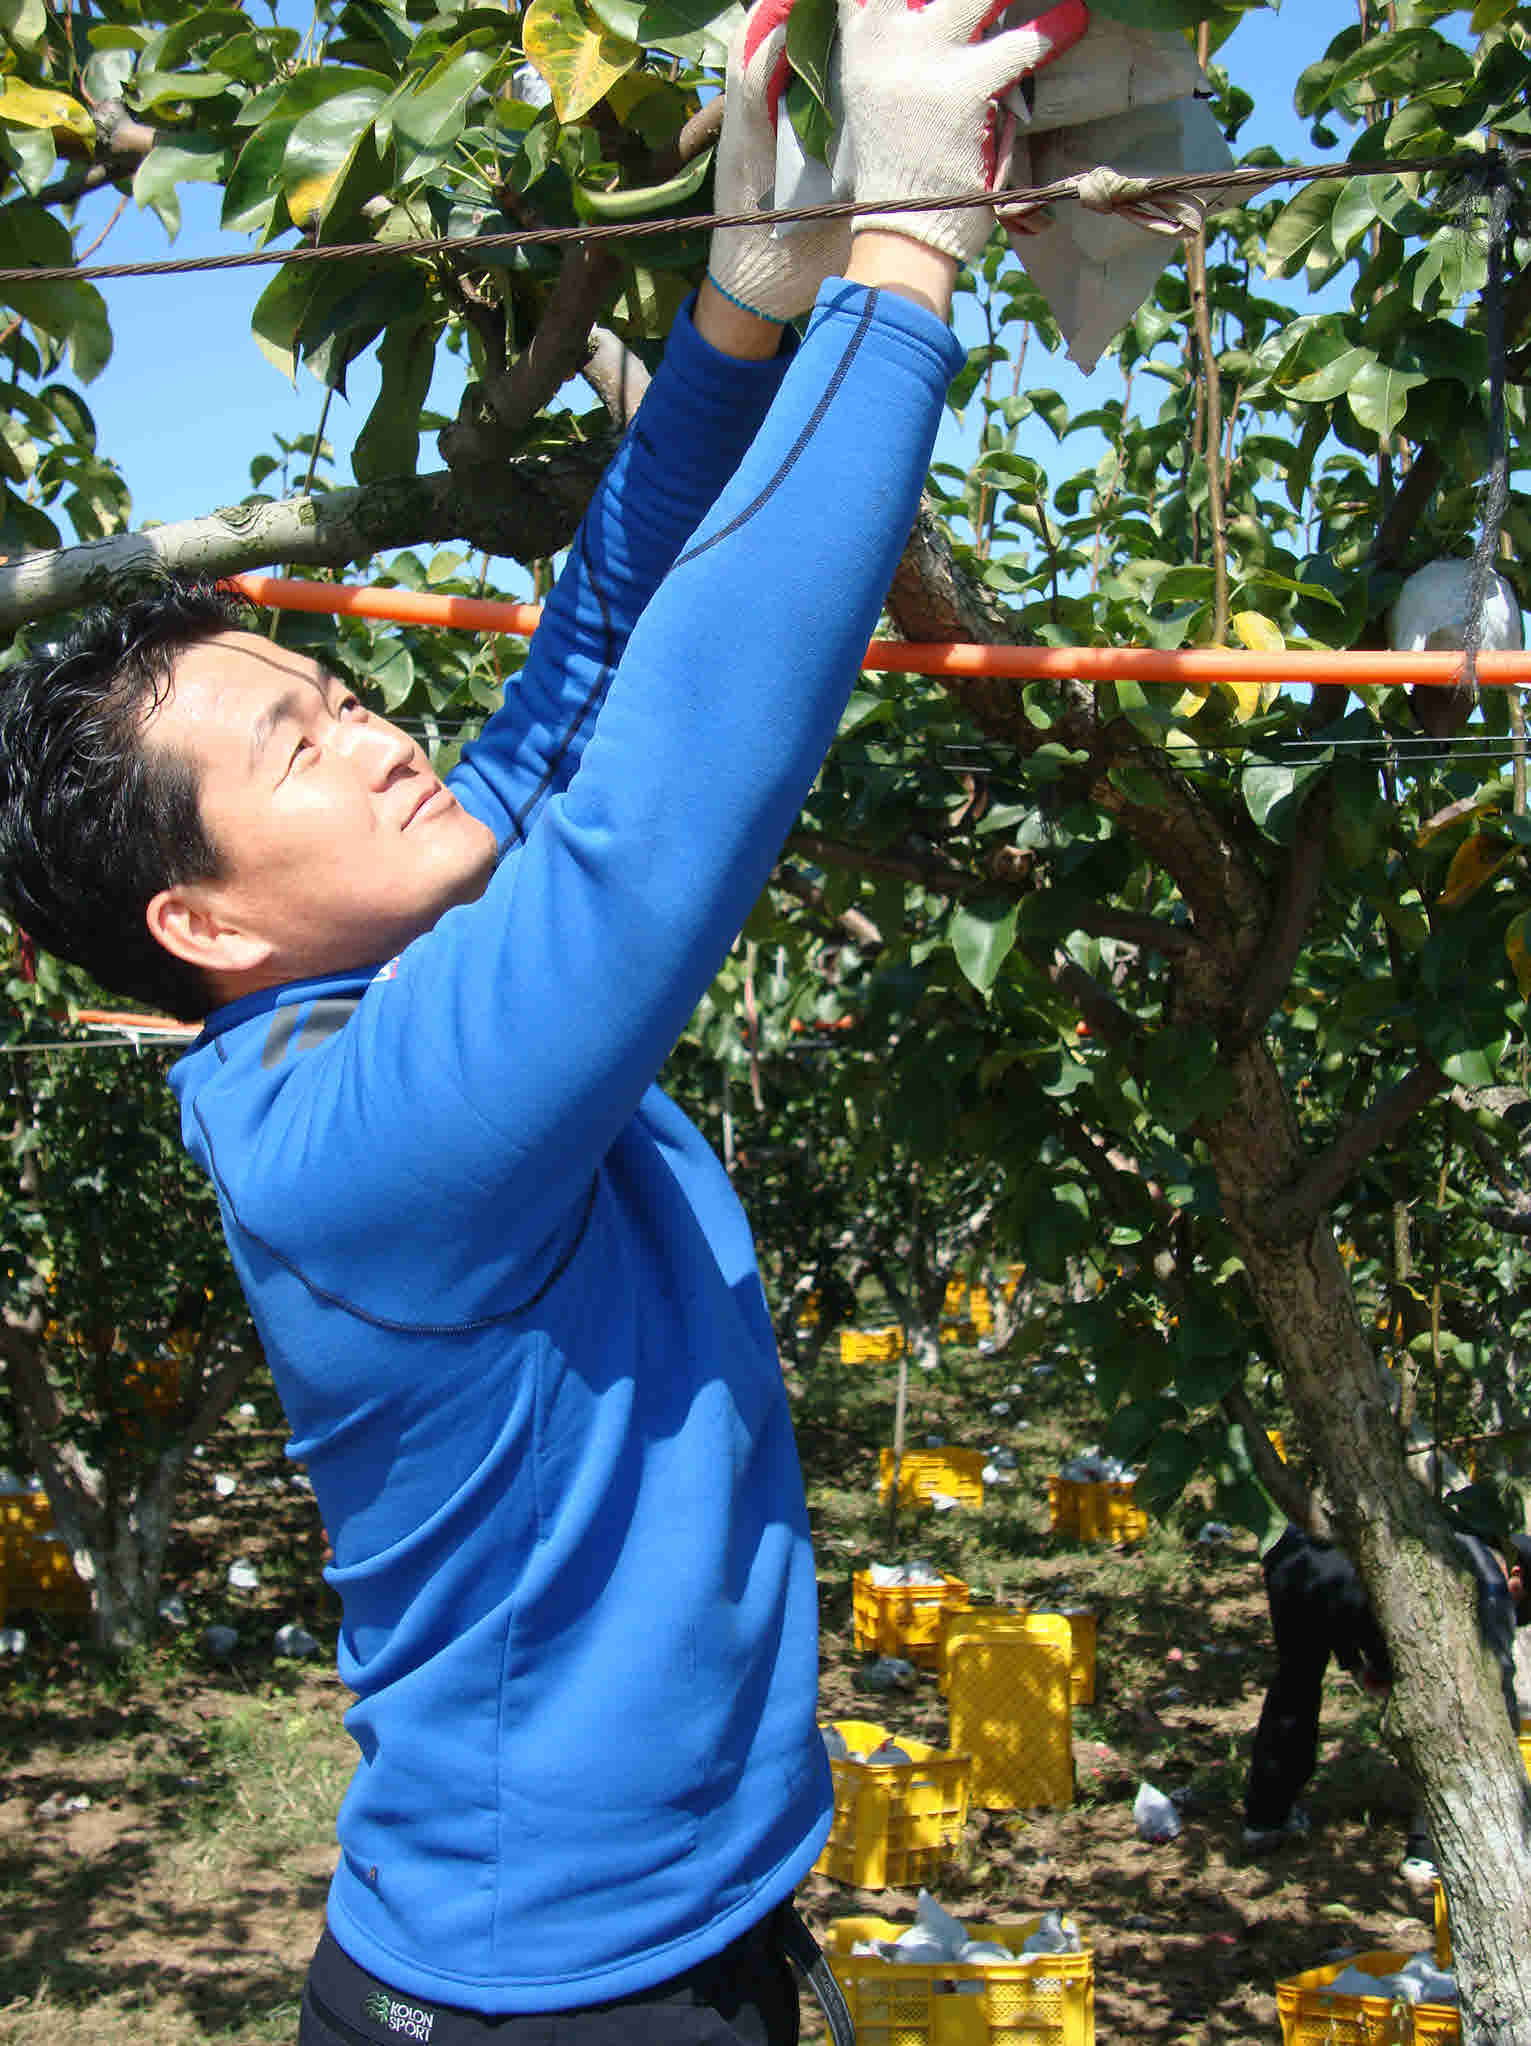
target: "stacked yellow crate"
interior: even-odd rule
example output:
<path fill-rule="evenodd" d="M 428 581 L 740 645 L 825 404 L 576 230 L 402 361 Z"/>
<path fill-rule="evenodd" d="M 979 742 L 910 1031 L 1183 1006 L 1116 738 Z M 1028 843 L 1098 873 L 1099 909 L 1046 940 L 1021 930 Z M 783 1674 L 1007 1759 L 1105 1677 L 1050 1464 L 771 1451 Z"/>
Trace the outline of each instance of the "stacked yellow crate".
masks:
<path fill-rule="evenodd" d="M 973 1925 L 973 1936 L 1011 1948 L 1015 1960 L 982 1964 L 891 1962 L 876 1955 L 855 1955 L 854 1946 L 895 1939 L 908 1928 L 881 1918 L 838 1919 L 826 1929 L 825 1948 L 831 1969 L 847 2000 L 860 2046 L 1094 2046 L 1094 1965 L 1091 1951 L 1023 1955 L 1025 1940 L 1042 1924 L 1040 1918 Z"/>
<path fill-rule="evenodd" d="M 869 1571 L 852 1573 L 854 1645 L 859 1652 L 901 1658 L 933 1670 L 937 1663 L 942 1612 L 968 1605 L 969 1590 L 965 1580 L 944 1573 L 936 1584 L 875 1584 Z"/>
<path fill-rule="evenodd" d="M 994 1809 L 1068 1806 L 1073 1800 L 1071 1640 L 1069 1621 L 1059 1614 L 1029 1614 L 1020 1629 L 976 1633 L 953 1630 L 946 1651 L 950 1741 L 952 1749 L 972 1755 L 971 1797 L 974 1805 Z"/>
<path fill-rule="evenodd" d="M 1278 2016 L 1282 2030 L 1282 2046 L 1396 2046 L 1401 2039 L 1412 2040 L 1414 2046 L 1454 2046 L 1460 2039 L 1460 2017 L 1454 2005 L 1420 2003 L 1399 2007 L 1387 1992 L 1376 1995 L 1336 1993 L 1329 1986 L 1347 1967 L 1377 1978 L 1394 1975 L 1410 1957 L 1403 1951 L 1377 1950 L 1311 1969 L 1277 1983 Z"/>
<path fill-rule="evenodd" d="M 983 1451 L 944 1447 L 940 1450 L 904 1451 L 898 1462 L 900 1503 L 928 1502 L 938 1493 L 955 1499 L 962 1505 L 981 1507 L 984 1499 L 983 1469 L 987 1460 Z M 886 1503 L 893 1488 L 894 1452 L 886 1447 L 880 1451 L 880 1499 Z"/>
<path fill-rule="evenodd" d="M 842 1330 L 839 1335 L 841 1364 L 895 1361 L 903 1351 L 903 1331 L 897 1324 L 874 1330 Z"/>
<path fill-rule="evenodd" d="M 909 1761 L 871 1762 L 831 1758 L 836 1810 L 830 1834 L 814 1871 L 848 1884 L 869 1888 L 909 1886 L 932 1878 L 959 1841 L 967 1817 L 970 1759 L 900 1735 L 896 1739 Z M 833 1725 L 853 1754 L 867 1755 L 890 1737 L 885 1727 L 872 1723 L 842 1719 Z"/>

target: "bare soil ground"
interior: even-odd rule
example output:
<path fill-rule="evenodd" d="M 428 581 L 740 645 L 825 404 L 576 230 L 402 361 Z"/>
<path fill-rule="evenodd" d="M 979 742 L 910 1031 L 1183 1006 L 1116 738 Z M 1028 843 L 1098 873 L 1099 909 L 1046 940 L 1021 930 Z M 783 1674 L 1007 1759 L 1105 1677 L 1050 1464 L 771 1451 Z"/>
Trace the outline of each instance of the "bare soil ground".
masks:
<path fill-rule="evenodd" d="M 1205 1508 L 1192 1500 L 1133 1552 L 1083 1546 L 1048 1533 L 1045 1474 L 1093 1439 L 1086 1391 L 1061 1377 L 966 1353 L 912 1388 L 909 1439 L 1013 1447 L 1018 1481 L 974 1511 L 903 1513 L 893 1535 L 875 1497 L 877 1447 L 890 1436 L 891 1368 L 821 1370 L 792 1383 L 818 1552 L 823 1623 L 823 1718 L 866 1718 L 940 1745 L 946 1708 L 931 1674 L 900 1695 L 868 1694 L 851 1636 L 851 1571 L 917 1555 L 965 1577 L 976 1596 L 1092 1606 L 1100 1628 L 1096 1703 L 1074 1708 L 1075 1802 L 1066 1809 L 974 1814 L 954 1860 L 930 1886 L 949 1909 L 975 1922 L 1062 1907 L 1076 1917 L 1095 1955 L 1097 2038 L 1152 2046 L 1211 2046 L 1279 2040 L 1274 1983 L 1345 1948 L 1428 1945 L 1430 1901 L 1413 1898 L 1398 1876 L 1409 1793 L 1377 1736 L 1377 1707 L 1330 1675 L 1319 1773 L 1308 1794 L 1313 1836 L 1260 1860 L 1239 1844 L 1243 1763 L 1272 1662 L 1254 1538 L 1198 1544 Z M 340 1721 L 347 1697 L 331 1669 L 338 1611 L 319 1575 L 324 1541 L 311 1496 L 285 1482 L 280 1420 L 260 1391 L 255 1415 L 234 1416 L 189 1472 L 168 1577 L 191 1616 L 131 1669 L 104 1680 L 83 1655 L 75 1622 L 20 1614 L 29 1649 L 0 1670 L 0 2046 L 191 2046 L 194 2041 L 291 2041 L 304 1969 L 319 1931 L 333 1850 L 333 1818 L 354 1754 Z M 857 1890 L 814 1875 L 800 1901 L 818 1928 L 845 1915 L 912 1916 L 912 1892 Z M 1131 1801 L 1143 1780 L 1184 1797 L 1181 1837 L 1153 1846 L 1136 1837 Z M 295 1619 L 320 1639 L 321 1655 L 304 1663 L 274 1657 L 275 1629 Z M 210 1662 L 198 1641 L 210 1622 L 237 1625 L 241 1642 L 228 1664 Z M 236 1557 L 255 1563 L 258 1589 L 231 1590 L 226 1571 Z M 1015 1383 L 1010 1417 L 989 1413 Z M 215 1474 L 237 1479 L 232 1497 L 218 1496 Z M 810 2010 L 804 2036 L 823 2037 Z"/>

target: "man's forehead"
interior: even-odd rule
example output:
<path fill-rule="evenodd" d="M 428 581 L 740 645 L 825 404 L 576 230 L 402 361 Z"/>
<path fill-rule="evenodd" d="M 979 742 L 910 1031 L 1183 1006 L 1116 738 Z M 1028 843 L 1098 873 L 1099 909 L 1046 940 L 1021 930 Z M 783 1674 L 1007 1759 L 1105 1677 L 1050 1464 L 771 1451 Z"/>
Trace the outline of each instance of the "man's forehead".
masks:
<path fill-rule="evenodd" d="M 206 732 L 220 727 L 231 736 L 247 730 L 271 700 L 304 686 L 325 694 L 330 678 L 311 656 L 279 646 L 255 633 L 228 630 L 199 641 L 179 655 L 171 666 L 168 691 L 146 712 L 145 730 L 160 725 L 166 732 L 196 727 Z"/>
<path fill-rule="evenodd" d="M 305 683 L 323 692 L 329 678 L 312 656 L 277 645 L 256 633 L 227 630 L 195 643 L 176 658 L 171 669 L 171 693 L 186 689 L 227 693 L 239 699 L 254 691 L 287 689 L 295 683 Z"/>

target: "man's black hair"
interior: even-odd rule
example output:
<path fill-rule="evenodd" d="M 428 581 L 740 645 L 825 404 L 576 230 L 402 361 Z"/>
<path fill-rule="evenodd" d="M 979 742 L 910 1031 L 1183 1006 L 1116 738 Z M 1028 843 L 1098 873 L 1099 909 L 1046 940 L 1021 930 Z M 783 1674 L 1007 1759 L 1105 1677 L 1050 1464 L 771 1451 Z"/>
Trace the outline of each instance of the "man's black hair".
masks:
<path fill-rule="evenodd" d="M 168 748 L 148 749 L 143 742 L 146 718 L 168 691 L 173 665 L 189 648 L 221 632 L 249 627 L 249 606 L 233 592 L 206 582 L 171 577 L 141 597 L 84 611 L 65 634 L 36 646 L 0 676 L 0 905 L 43 948 L 82 967 L 106 988 L 189 1021 L 205 1016 L 214 998 L 200 970 L 171 954 L 149 933 L 144 912 L 152 897 L 167 886 L 219 876 L 223 865 L 200 814 L 198 776 L 193 764 Z"/>

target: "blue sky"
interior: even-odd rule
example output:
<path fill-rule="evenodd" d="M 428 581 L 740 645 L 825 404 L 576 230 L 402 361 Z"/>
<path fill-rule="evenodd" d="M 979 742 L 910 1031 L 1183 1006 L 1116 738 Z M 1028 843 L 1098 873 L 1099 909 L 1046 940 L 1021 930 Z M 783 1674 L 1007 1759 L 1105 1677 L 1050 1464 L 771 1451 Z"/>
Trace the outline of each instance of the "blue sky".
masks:
<path fill-rule="evenodd" d="M 249 492 L 249 463 L 257 453 L 279 454 L 273 438 L 313 432 L 325 395 L 316 380 L 300 368 L 296 389 L 261 355 L 249 333 L 249 313 L 270 272 L 259 270 L 201 274 L 167 280 L 123 280 L 105 284 L 115 338 L 114 358 L 86 395 L 97 422 L 100 446 L 118 461 L 132 490 L 134 525 L 197 516 Z M 1261 10 L 1245 18 L 1218 57 L 1256 101 L 1256 112 L 1240 136 L 1241 149 L 1268 142 L 1292 160 L 1315 160 L 1305 125 L 1291 113 L 1292 92 L 1299 70 L 1316 59 L 1354 11 L 1328 0 L 1286 0 L 1279 14 Z M 245 244 L 219 234 L 216 190 L 194 183 L 181 188 L 184 225 L 172 247 L 155 216 L 129 205 L 96 259 L 126 261 L 214 252 Z M 349 400 L 334 400 L 326 431 L 337 452 L 332 480 L 350 483 L 349 450 L 376 394 L 376 364 L 370 356 L 352 366 Z M 1115 372 L 1108 360 L 1087 383 L 1060 357 L 1032 357 L 1037 380 L 1060 388 L 1072 411 L 1097 402 L 1114 388 Z M 454 411 L 460 373 L 448 358 L 431 398 L 437 410 Z M 95 196 L 85 241 L 108 220 L 116 198 Z M 436 466 L 433 444 L 422 443 L 422 467 Z"/>

